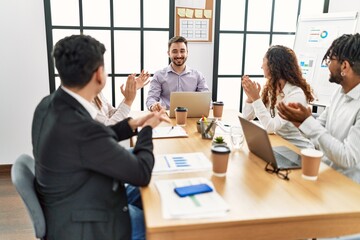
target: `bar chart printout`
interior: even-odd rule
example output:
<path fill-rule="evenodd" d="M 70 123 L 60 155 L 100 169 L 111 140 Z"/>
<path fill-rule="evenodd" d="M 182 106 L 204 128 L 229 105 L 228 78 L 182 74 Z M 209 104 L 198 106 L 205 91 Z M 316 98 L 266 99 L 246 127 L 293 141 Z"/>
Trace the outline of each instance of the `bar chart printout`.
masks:
<path fill-rule="evenodd" d="M 153 174 L 160 174 L 176 172 L 183 171 L 203 171 L 210 170 L 212 166 L 210 161 L 203 153 L 199 152 L 189 153 L 171 154 L 155 155 L 155 165 L 153 170 Z"/>

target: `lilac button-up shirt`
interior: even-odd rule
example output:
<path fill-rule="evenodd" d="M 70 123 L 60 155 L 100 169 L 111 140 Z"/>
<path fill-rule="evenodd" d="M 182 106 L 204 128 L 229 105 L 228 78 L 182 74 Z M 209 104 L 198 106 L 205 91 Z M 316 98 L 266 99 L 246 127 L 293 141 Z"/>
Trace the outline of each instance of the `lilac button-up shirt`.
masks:
<path fill-rule="evenodd" d="M 176 73 L 173 69 L 170 64 L 165 68 L 156 72 L 150 84 L 150 88 L 146 102 L 146 105 L 149 110 L 154 103 L 159 102 L 169 110 L 170 104 L 170 92 L 185 92 L 196 91 L 198 92 L 209 91 L 206 81 L 203 75 L 198 71 L 187 66 L 184 71 L 180 74 Z"/>

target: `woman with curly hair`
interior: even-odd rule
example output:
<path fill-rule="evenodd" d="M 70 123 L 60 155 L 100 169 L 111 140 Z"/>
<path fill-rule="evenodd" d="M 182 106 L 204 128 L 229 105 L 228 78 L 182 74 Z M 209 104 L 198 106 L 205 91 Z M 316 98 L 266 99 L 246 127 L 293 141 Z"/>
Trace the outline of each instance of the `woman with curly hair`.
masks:
<path fill-rule="evenodd" d="M 288 102 L 299 102 L 306 107 L 309 102 L 314 100 L 310 86 L 303 77 L 295 54 L 293 50 L 287 47 L 279 45 L 276 45 L 269 48 L 264 57 L 262 67 L 264 75 L 267 80 L 265 85 L 262 91 L 259 83 L 253 81 L 246 75 L 242 77 L 242 86 L 247 98 L 242 113 L 245 118 L 249 120 L 253 119 L 257 117 L 264 128 L 270 133 L 276 133 L 300 148 L 314 148 L 313 144 L 301 134 L 299 130 L 290 122 L 280 117 L 275 106 L 281 101 Z"/>

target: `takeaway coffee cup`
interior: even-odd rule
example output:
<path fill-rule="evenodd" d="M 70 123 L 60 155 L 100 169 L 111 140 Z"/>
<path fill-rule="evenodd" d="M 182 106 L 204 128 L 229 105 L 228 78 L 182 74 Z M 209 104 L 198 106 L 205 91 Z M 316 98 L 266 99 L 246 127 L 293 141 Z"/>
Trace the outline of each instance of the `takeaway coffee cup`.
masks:
<path fill-rule="evenodd" d="M 228 165 L 228 161 L 230 152 L 231 152 L 229 147 L 222 145 L 213 145 L 211 149 L 212 154 L 211 155 L 213 167 L 213 172 L 214 176 L 221 177 L 227 176 L 226 175 Z"/>
<path fill-rule="evenodd" d="M 180 126 L 185 126 L 186 124 L 187 115 L 188 109 L 184 107 L 178 107 L 176 108 L 175 109 L 175 114 L 176 120 L 176 124 Z"/>
<path fill-rule="evenodd" d="M 223 111 L 224 103 L 220 101 L 216 102 L 213 102 L 213 116 L 216 118 L 221 118 L 223 113 Z"/>
<path fill-rule="evenodd" d="M 319 168 L 322 156 L 323 156 L 323 152 L 313 149 L 303 149 L 302 151 L 301 149 L 302 169 L 302 176 L 304 179 L 316 181 L 318 177 Z"/>

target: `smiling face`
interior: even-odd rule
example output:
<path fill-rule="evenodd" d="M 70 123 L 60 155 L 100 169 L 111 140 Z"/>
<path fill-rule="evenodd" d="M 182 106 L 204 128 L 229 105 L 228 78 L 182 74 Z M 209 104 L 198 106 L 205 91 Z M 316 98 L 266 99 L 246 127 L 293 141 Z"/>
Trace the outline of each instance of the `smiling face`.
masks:
<path fill-rule="evenodd" d="M 171 61 L 175 66 L 183 66 L 187 60 L 188 52 L 186 44 L 183 42 L 174 42 L 176 43 L 172 43 L 169 49 L 168 54 Z"/>

